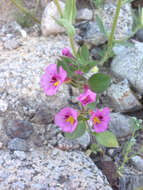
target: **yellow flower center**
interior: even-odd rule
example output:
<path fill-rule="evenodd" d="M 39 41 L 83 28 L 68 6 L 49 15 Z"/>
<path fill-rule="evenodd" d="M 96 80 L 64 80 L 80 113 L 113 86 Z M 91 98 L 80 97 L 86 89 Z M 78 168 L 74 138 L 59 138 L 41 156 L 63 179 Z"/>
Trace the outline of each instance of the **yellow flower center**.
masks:
<path fill-rule="evenodd" d="M 71 123 L 71 126 L 74 122 L 74 120 L 73 116 L 72 116 L 68 117 L 68 119 L 66 121 Z"/>
<path fill-rule="evenodd" d="M 99 124 L 102 122 L 98 119 L 98 117 L 95 116 L 93 119 L 95 125 L 96 123 Z"/>
<path fill-rule="evenodd" d="M 59 81 L 56 81 L 54 84 L 54 86 L 57 86 L 59 83 Z"/>

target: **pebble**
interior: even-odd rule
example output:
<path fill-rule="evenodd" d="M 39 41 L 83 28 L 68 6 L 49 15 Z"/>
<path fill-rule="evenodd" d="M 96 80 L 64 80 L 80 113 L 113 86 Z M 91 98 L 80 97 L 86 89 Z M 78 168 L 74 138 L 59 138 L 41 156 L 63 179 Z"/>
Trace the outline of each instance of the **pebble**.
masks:
<path fill-rule="evenodd" d="M 80 144 L 83 149 L 85 149 L 89 146 L 90 142 L 90 136 L 88 132 L 86 131 L 82 136 L 76 139 L 76 141 Z"/>
<path fill-rule="evenodd" d="M 2 141 L 1 143 L 0 141 L 0 149 L 2 149 L 3 145 Z"/>
<path fill-rule="evenodd" d="M 6 112 L 8 108 L 8 104 L 7 101 L 0 99 L 0 111 L 5 112 Z"/>
<path fill-rule="evenodd" d="M 82 8 L 84 9 L 79 9 L 77 12 L 76 20 L 80 21 L 85 20 L 83 21 L 87 20 L 91 20 L 92 18 L 92 10 L 87 8 Z"/>
<path fill-rule="evenodd" d="M 54 3 L 55 2 L 49 2 L 46 7 L 43 13 L 41 21 L 41 29 L 42 33 L 44 36 L 48 36 L 54 34 L 62 33 L 64 32 L 64 28 L 58 25 L 54 19 L 53 17 L 56 17 L 54 18 L 59 19 L 60 16 L 56 6 Z M 60 1 L 59 0 L 60 6 L 62 9 L 63 10 L 65 6 L 65 3 L 64 3 Z"/>
<path fill-rule="evenodd" d="M 95 49 L 94 47 L 91 51 L 91 54 L 94 59 L 100 60 L 102 58 L 100 54 L 102 50 L 100 49 L 102 48 L 97 47 Z"/>
<path fill-rule="evenodd" d="M 21 151 L 14 151 L 14 156 L 20 159 L 21 160 L 25 160 L 26 159 L 26 155 L 25 152 Z"/>
<path fill-rule="evenodd" d="M 110 116 L 110 120 L 108 128 L 117 136 L 115 137 L 125 137 L 129 135 L 130 133 L 131 135 L 131 129 L 132 125 L 131 127 L 130 117 L 119 113 L 111 113 Z"/>
<path fill-rule="evenodd" d="M 52 112 L 55 111 L 51 109 L 51 110 L 47 107 L 46 106 L 44 107 L 45 106 L 41 107 L 37 110 L 35 115 L 34 116 L 31 121 L 34 123 L 39 124 L 43 124 L 41 125 L 46 124 L 44 125 L 50 124 L 53 120 Z"/>
<path fill-rule="evenodd" d="M 137 40 L 141 42 L 143 42 L 143 29 L 141 29 L 137 31 L 136 36 Z"/>
<path fill-rule="evenodd" d="M 23 139 L 17 138 L 15 138 L 11 140 L 8 142 L 8 149 L 13 150 L 24 151 L 28 151 L 29 149 L 27 142 Z"/>
<path fill-rule="evenodd" d="M 131 158 L 132 163 L 135 165 L 138 170 L 143 171 L 143 158 L 142 158 L 139 156 L 135 156 Z"/>
<path fill-rule="evenodd" d="M 18 137 L 24 139 L 26 139 L 30 137 L 33 132 L 33 128 L 30 122 L 29 122 L 25 120 L 13 120 L 6 122 L 6 133 L 9 137 L 13 138 Z"/>
<path fill-rule="evenodd" d="M 20 47 L 20 43 L 15 39 L 11 39 L 7 40 L 4 44 L 4 48 L 9 50 L 16 49 L 19 47 Z"/>

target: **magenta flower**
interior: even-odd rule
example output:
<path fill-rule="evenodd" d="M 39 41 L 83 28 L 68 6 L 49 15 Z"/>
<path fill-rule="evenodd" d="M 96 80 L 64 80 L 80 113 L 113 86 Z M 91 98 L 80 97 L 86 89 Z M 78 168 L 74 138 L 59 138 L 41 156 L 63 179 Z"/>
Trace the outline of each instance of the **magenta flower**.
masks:
<path fill-rule="evenodd" d="M 65 108 L 60 111 L 60 112 L 55 115 L 55 124 L 61 128 L 64 132 L 67 132 L 72 133 L 75 129 L 77 125 L 77 123 L 78 111 L 72 108 L 68 107 Z"/>
<path fill-rule="evenodd" d="M 90 119 L 92 122 L 94 126 L 94 131 L 97 133 L 103 132 L 107 130 L 108 124 L 110 120 L 110 109 L 107 107 L 103 108 L 103 109 L 101 112 L 98 108 L 96 111 L 97 112 L 93 112 L 91 117 Z"/>
<path fill-rule="evenodd" d="M 85 91 L 82 95 L 81 93 L 79 97 L 78 98 L 78 99 L 81 103 L 84 108 L 87 104 L 94 102 L 95 102 L 96 98 L 96 93 L 92 92 L 86 85 L 85 87 Z"/>
<path fill-rule="evenodd" d="M 65 70 L 60 66 L 59 69 L 59 73 L 57 70 L 57 65 L 55 64 L 50 64 L 46 69 L 46 70 L 45 74 L 42 75 L 41 80 L 41 85 L 44 90 L 46 94 L 46 95 L 51 96 L 55 94 L 59 87 L 64 81 L 66 78 L 67 74 Z"/>
<path fill-rule="evenodd" d="M 80 70 L 78 70 L 74 72 L 76 73 L 74 74 L 77 74 L 82 75 L 84 73 Z"/>
<path fill-rule="evenodd" d="M 68 48 L 64 47 L 62 51 L 62 55 L 67 57 L 72 58 L 72 54 L 70 52 Z"/>

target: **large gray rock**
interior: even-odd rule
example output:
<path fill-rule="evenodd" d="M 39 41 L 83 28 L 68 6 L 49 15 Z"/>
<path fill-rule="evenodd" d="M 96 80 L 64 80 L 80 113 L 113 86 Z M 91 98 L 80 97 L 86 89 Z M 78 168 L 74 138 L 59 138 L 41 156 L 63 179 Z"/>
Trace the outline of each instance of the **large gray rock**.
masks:
<path fill-rule="evenodd" d="M 55 149 L 50 150 L 46 151 L 47 150 L 42 149 L 42 151 L 38 150 L 34 150 L 31 152 L 25 153 L 27 159 L 12 159 L 12 155 L 5 151 L 1 151 L 0 158 L 0 168 L 1 166 L 0 173 L 0 190 L 16 189 L 25 190 L 23 189 L 30 190 L 61 190 L 73 190 L 77 189 L 80 190 L 112 190 L 106 178 L 96 166 L 90 158 L 83 153 L 78 151 L 76 152 L 68 152 Z"/>
<path fill-rule="evenodd" d="M 38 110 L 38 113 L 42 115 L 36 121 L 35 117 L 33 122 L 40 123 L 42 119 L 46 117 L 40 110 L 47 109 L 49 113 L 50 117 L 44 123 L 46 124 L 51 122 L 54 115 L 59 110 L 68 104 L 69 92 L 67 86 L 63 84 L 59 89 L 55 95 L 50 97 L 45 95 L 40 83 L 41 77 L 44 72 L 47 65 L 55 62 L 58 56 L 62 54 L 61 52 L 64 47 L 69 47 L 68 40 L 66 36 L 58 36 L 54 37 L 49 37 L 46 41 L 44 37 L 37 38 L 33 38 L 21 39 L 22 46 L 20 46 L 18 51 L 16 50 L 11 50 L 11 51 L 3 49 L 0 52 L 0 113 L 6 116 L 10 113 L 22 117 L 22 119 L 27 118 L 33 118 L 35 114 Z"/>
<path fill-rule="evenodd" d="M 86 28 L 83 27 L 84 23 L 80 25 L 78 25 L 79 30 L 79 34 L 77 37 L 77 41 L 83 41 L 87 44 L 90 45 L 96 45 L 103 44 L 106 40 L 107 42 L 107 38 L 104 33 L 101 32 L 96 20 L 96 18 L 94 22 L 89 22 Z M 120 40 L 126 38 L 132 31 L 132 25 L 133 21 L 131 13 L 131 9 L 130 4 L 126 4 L 124 5 L 123 5 L 120 11 L 118 22 L 115 32 L 115 38 L 116 40 Z M 100 10 L 95 10 L 95 15 L 97 15 L 101 18 L 108 33 L 108 35 L 111 31 L 112 26 L 113 22 L 113 16 L 115 13 L 117 5 L 116 6 L 116 1 L 105 1 L 104 5 L 103 6 Z"/>
<path fill-rule="evenodd" d="M 134 170 L 130 168 L 125 167 L 123 172 L 123 176 L 120 178 L 119 179 L 119 189 L 122 190 L 142 190 L 143 184 L 143 171 L 139 171 L 134 169 Z"/>
<path fill-rule="evenodd" d="M 134 47 L 127 47 L 121 46 L 113 48 L 116 55 L 112 62 L 111 67 L 111 69 L 115 75 L 119 77 L 128 79 L 131 84 L 133 87 L 135 89 L 142 94 L 143 94 L 143 43 L 142 43 L 135 41 L 134 42 Z"/>
<path fill-rule="evenodd" d="M 138 100 L 134 93 L 132 92 L 130 88 L 127 80 L 126 79 L 116 84 L 112 84 L 108 89 L 107 92 L 107 96 L 109 96 L 112 101 L 114 109 L 117 111 L 122 112 L 134 111 L 142 109 L 142 105 Z"/>

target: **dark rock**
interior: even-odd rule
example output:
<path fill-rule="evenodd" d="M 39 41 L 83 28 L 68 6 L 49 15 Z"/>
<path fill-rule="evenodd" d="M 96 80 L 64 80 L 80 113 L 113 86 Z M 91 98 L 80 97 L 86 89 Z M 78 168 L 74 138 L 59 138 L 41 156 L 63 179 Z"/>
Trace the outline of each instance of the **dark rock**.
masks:
<path fill-rule="evenodd" d="M 15 138 L 11 140 L 8 142 L 8 149 L 12 150 L 27 151 L 29 150 L 27 142 L 24 140 L 19 138 Z"/>
<path fill-rule="evenodd" d="M 46 107 L 41 107 L 43 108 L 38 109 L 35 115 L 32 119 L 31 121 L 34 123 L 39 124 L 44 124 L 42 125 L 46 124 L 46 125 L 52 122 L 53 120 L 53 110 L 50 109 Z"/>
<path fill-rule="evenodd" d="M 98 47 L 94 48 L 91 50 L 91 55 L 92 55 L 94 59 L 100 60 L 102 58 L 100 54 L 101 53 L 101 49 Z"/>
<path fill-rule="evenodd" d="M 141 42 L 143 42 L 143 29 L 141 29 L 137 31 L 136 36 L 137 40 Z"/>
<path fill-rule="evenodd" d="M 30 122 L 22 120 L 11 120 L 13 121 L 8 121 L 10 122 L 6 123 L 6 133 L 9 137 L 13 138 L 18 137 L 24 139 L 26 139 L 30 137 L 33 132 L 33 128 Z"/>

